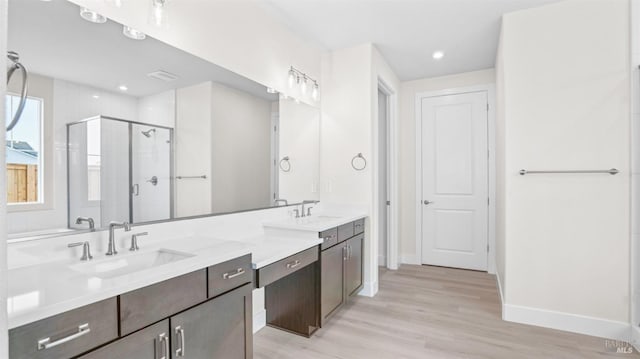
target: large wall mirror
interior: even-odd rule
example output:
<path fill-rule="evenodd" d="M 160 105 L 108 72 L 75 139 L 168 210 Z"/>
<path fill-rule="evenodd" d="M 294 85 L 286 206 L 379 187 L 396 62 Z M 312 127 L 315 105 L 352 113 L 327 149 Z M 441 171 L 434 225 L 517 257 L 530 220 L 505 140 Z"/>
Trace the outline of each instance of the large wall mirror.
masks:
<path fill-rule="evenodd" d="M 68 1 L 9 0 L 8 49 L 18 53 L 21 61 L 29 71 L 29 97 L 19 124 L 6 135 L 9 238 L 17 238 L 85 230 L 93 223 L 95 229 L 104 228 L 112 221 L 147 222 L 264 208 L 285 203 L 295 203 L 307 199 L 318 199 L 319 109 L 280 96 L 262 85 L 113 21 L 86 14 L 82 17 L 80 8 Z M 12 80 L 5 102 L 7 123 L 19 105 L 20 82 Z"/>

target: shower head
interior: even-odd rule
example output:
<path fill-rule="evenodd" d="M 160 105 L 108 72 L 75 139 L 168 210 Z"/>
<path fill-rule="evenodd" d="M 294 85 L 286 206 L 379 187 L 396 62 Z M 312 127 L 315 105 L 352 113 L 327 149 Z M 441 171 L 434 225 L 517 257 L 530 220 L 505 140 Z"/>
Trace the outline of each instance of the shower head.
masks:
<path fill-rule="evenodd" d="M 141 132 L 145 137 L 149 138 L 151 137 L 151 133 L 154 132 L 154 134 L 156 130 L 157 129 L 153 128 L 151 129 L 150 129 L 146 131 L 141 131 Z"/>

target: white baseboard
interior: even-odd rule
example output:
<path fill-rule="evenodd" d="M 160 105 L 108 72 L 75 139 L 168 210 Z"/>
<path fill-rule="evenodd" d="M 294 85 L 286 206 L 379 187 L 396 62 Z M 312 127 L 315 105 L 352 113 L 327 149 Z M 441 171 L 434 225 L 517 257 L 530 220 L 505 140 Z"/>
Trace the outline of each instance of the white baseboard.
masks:
<path fill-rule="evenodd" d="M 254 334 L 266 326 L 266 310 L 262 310 L 253 314 L 253 332 Z"/>
<path fill-rule="evenodd" d="M 631 336 L 629 323 L 610 320 L 542 309 L 515 305 L 507 304 L 502 304 L 502 314 L 503 320 L 519 323 L 544 327 L 610 339 L 629 341 Z"/>
<path fill-rule="evenodd" d="M 378 283 L 377 281 L 375 282 L 365 282 L 361 291 L 357 294 L 362 296 L 373 297 L 377 294 L 378 290 Z"/>
<path fill-rule="evenodd" d="M 401 263 L 404 264 L 419 265 L 421 264 L 419 260 L 418 259 L 417 255 L 413 254 L 402 254 L 400 260 L 401 258 Z"/>

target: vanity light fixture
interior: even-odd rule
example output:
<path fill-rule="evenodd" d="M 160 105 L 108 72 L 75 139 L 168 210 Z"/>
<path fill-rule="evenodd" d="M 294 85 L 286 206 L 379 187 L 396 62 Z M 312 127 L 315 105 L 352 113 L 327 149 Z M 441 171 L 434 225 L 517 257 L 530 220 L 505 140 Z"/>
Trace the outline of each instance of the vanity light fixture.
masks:
<path fill-rule="evenodd" d="M 143 40 L 146 38 L 146 34 L 138 30 L 128 26 L 124 25 L 123 26 L 123 34 L 127 37 L 131 39 L 138 40 Z"/>
<path fill-rule="evenodd" d="M 125 85 L 121 85 L 117 88 L 119 88 L 119 90 L 123 91 L 127 91 L 128 89 L 129 88 Z"/>
<path fill-rule="evenodd" d="M 444 56 L 444 52 L 442 51 L 435 51 L 432 55 L 433 59 L 435 60 L 439 60 L 443 58 Z"/>
<path fill-rule="evenodd" d="M 296 84 L 301 85 L 301 92 L 303 96 L 307 94 L 308 90 L 309 83 L 312 83 L 312 91 L 311 96 L 315 101 L 318 98 L 319 86 L 317 81 L 305 73 L 291 66 L 288 72 L 289 87 L 292 88 Z"/>
<path fill-rule="evenodd" d="M 152 20 L 153 24 L 160 27 L 166 24 L 167 20 L 166 6 L 169 0 L 151 0 L 152 6 Z"/>
<path fill-rule="evenodd" d="M 106 22 L 108 19 L 104 16 L 96 12 L 89 9 L 83 7 L 83 8 L 80 9 L 80 16 L 84 19 L 90 22 L 95 23 L 101 24 Z"/>

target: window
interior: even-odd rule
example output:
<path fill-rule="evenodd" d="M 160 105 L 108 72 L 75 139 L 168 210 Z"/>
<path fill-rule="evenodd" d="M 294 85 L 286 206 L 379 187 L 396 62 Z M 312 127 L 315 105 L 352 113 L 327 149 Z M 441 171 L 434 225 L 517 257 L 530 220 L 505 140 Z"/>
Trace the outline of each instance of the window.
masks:
<path fill-rule="evenodd" d="M 28 98 L 18 124 L 10 131 L 6 133 L 7 192 L 7 204 L 44 203 L 43 188 L 43 142 L 42 137 L 43 111 L 43 100 L 36 98 Z M 10 123 L 20 103 L 20 96 L 6 95 L 5 112 L 6 124 Z"/>

